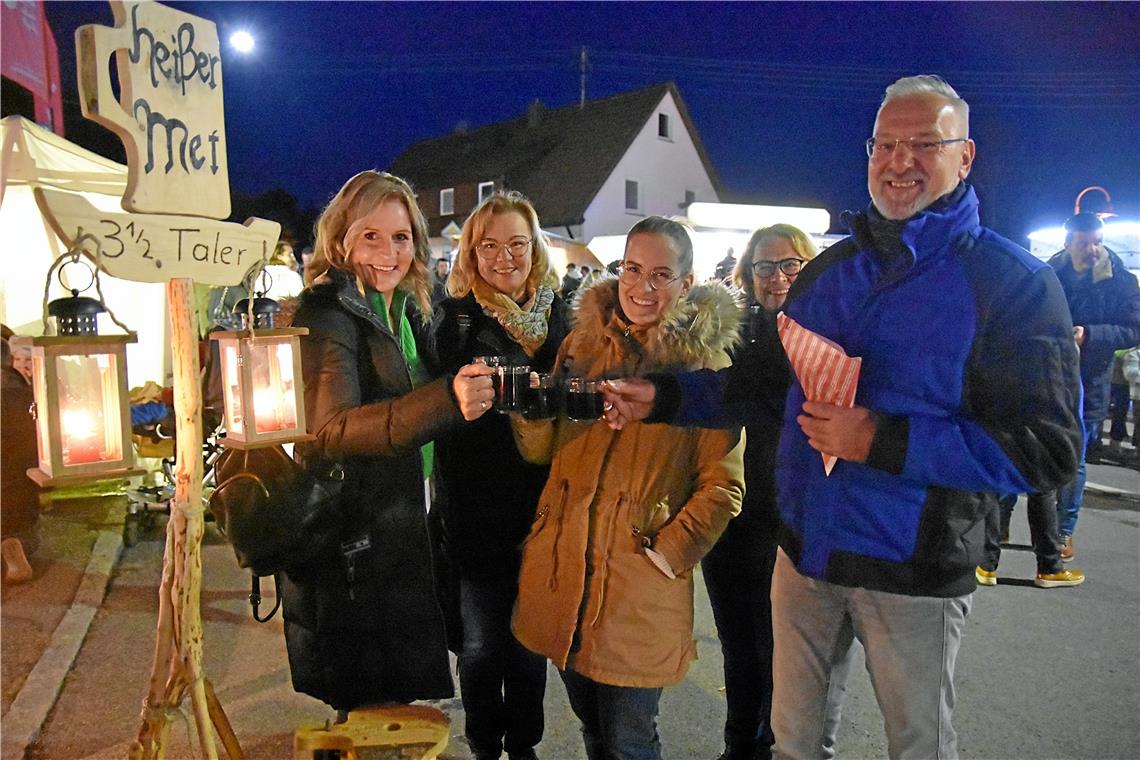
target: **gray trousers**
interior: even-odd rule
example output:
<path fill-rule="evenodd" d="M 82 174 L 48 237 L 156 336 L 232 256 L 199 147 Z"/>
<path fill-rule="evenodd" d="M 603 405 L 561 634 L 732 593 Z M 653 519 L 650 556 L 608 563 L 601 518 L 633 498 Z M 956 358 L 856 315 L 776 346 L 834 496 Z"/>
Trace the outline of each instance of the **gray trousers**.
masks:
<path fill-rule="evenodd" d="M 952 723 L 955 700 L 953 673 L 965 621 L 972 602 L 972 594 L 954 598 L 916 597 L 835 585 L 801 575 L 784 552 L 778 550 L 771 591 L 774 644 L 772 728 L 775 735 L 774 756 L 798 760 L 826 757 L 828 691 L 840 677 L 833 667 L 851 647 L 852 639 L 858 639 L 865 649 L 866 665 L 884 721 L 890 759 L 902 760 L 957 757 L 956 735 Z"/>

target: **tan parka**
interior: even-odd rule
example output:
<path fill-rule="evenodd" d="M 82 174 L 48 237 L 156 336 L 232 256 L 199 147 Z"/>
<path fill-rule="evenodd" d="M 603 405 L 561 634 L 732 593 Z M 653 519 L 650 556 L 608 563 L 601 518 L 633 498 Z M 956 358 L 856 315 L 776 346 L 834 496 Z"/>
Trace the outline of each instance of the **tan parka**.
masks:
<path fill-rule="evenodd" d="M 560 669 L 569 668 L 597 682 L 618 686 L 661 687 L 680 682 L 697 653 L 693 636 L 693 570 L 740 508 L 743 493 L 742 432 L 629 423 L 620 431 L 611 430 L 604 422 L 570 422 L 563 416 L 554 422 L 514 421 L 517 442 L 524 457 L 537 463 L 552 458 L 550 474 L 524 547 L 513 629 L 521 644 L 549 658 Z M 740 312 L 731 291 L 718 283 L 694 287 L 660 323 L 648 328 L 627 324 L 618 307 L 616 280 L 603 281 L 581 294 L 573 329 L 564 342 L 555 365 L 571 376 L 613 378 L 728 365 L 726 350 L 736 338 Z M 677 576 L 669 579 L 644 553 L 648 546 L 664 556 Z"/>

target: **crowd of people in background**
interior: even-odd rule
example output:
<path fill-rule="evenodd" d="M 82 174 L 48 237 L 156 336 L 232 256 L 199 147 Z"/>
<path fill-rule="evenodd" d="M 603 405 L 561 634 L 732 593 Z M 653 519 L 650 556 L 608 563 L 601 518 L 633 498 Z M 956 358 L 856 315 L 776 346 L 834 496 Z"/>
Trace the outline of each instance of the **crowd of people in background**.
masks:
<path fill-rule="evenodd" d="M 448 650 L 456 653 L 467 740 L 476 759 L 535 760 L 542 737 L 548 661 L 560 676 L 591 760 L 661 758 L 657 721 L 662 690 L 682 681 L 695 655 L 693 573 L 701 567 L 722 648 L 727 702 L 723 759 L 833 757 L 848 670 L 861 643 L 893 757 L 956 757 L 954 671 L 976 585 L 996 586 L 1000 550 L 1017 496 L 1026 493 L 1040 588 L 1076 586 L 1085 575 L 1069 565 L 1087 469 L 1111 414 L 1110 452 L 1137 447 L 1138 425 L 1126 446 L 1128 408 L 1140 402 L 1140 294 L 1136 279 L 1103 243 L 1103 223 L 1091 213 L 1069 219 L 1065 248 L 1046 264 L 979 223 L 979 198 L 967 180 L 975 157 L 967 103 L 939 77 L 915 75 L 888 86 L 866 145 L 870 204 L 844 220 L 852 235 L 820 254 L 804 232 L 784 223 L 756 230 L 738 257 L 731 248 L 708 282 L 696 281 L 692 240 L 682 223 L 653 215 L 629 229 L 622 258 L 604 268 L 572 261 L 558 277 L 534 207 L 517 192 L 497 191 L 472 211 L 450 256 L 432 258 L 426 221 L 407 182 L 370 170 L 350 178 L 322 212 L 311 249 L 277 251 L 270 274 L 280 295 L 295 302 L 291 324 L 309 330 L 301 339 L 307 421 L 314 440 L 297 444 L 297 456 L 309 470 L 341 473 L 338 538 L 280 576 L 292 686 L 345 714 L 366 705 L 452 697 Z M 500 414 L 504 367 L 522 368 L 526 382 L 600 382 L 601 416 Z M 24 574 L 35 526 L 14 517 L 10 404 L 24 403 L 4 336 L 4 570 L 6 582 Z M 789 334 L 833 344 L 862 362 L 853 404 L 824 401 L 819 368 L 790 361 Z M 213 294 L 208 313 L 229 309 L 225 292 Z"/>

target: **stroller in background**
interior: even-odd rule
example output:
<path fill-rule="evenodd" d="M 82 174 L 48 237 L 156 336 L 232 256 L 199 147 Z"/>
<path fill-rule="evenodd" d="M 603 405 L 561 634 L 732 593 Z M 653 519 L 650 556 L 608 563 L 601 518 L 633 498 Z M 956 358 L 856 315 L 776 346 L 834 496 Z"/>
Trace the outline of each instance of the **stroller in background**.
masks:
<path fill-rule="evenodd" d="M 143 388 L 132 389 L 131 400 L 132 439 L 138 458 L 159 459 L 158 467 L 145 477 L 140 485 L 127 489 L 128 505 L 123 530 L 123 539 L 126 546 L 136 545 L 141 531 L 153 529 L 158 514 L 169 515 L 176 484 L 176 425 L 173 406 L 173 390 L 149 381 Z M 208 510 L 209 497 L 216 485 L 216 463 L 224 449 L 218 440 L 223 437 L 220 388 L 220 379 L 215 383 L 216 349 L 205 364 L 203 387 L 204 408 L 202 417 L 204 434 L 202 444 L 203 470 L 202 493 L 203 508 L 207 508 L 206 520 L 213 519 Z M 210 385 L 217 384 L 217 395 L 210 396 Z"/>

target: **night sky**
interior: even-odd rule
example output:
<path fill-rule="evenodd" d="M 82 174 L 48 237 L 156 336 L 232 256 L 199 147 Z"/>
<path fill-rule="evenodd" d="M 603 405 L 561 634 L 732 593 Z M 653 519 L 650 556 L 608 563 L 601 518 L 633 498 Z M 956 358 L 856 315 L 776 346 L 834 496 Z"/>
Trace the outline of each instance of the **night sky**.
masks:
<path fill-rule="evenodd" d="M 667 80 L 676 81 L 730 200 L 827 207 L 835 225 L 840 211 L 866 206 L 864 138 L 869 137 L 882 89 L 901 75 L 941 73 L 971 105 L 971 134 L 979 148 L 970 181 L 978 188 L 984 222 L 1025 245 L 1028 231 L 1067 219 L 1078 191 L 1089 185 L 1107 186 L 1122 217 L 1140 220 L 1140 3 L 491 3 L 177 2 L 170 5 L 217 22 L 223 40 L 240 28 L 257 38 L 256 51 L 245 57 L 223 46 L 229 168 L 233 189 L 252 195 L 282 186 L 306 204 L 322 205 L 349 175 L 366 168 L 384 168 L 411 143 L 449 133 L 462 121 L 470 128 L 518 117 L 535 98 L 552 108 L 578 101 L 578 50 L 588 50 L 587 98 L 597 98 Z M 47 2 L 47 14 L 59 43 L 65 96 L 76 99 L 73 30 L 82 23 L 112 23 L 108 4 Z"/>

